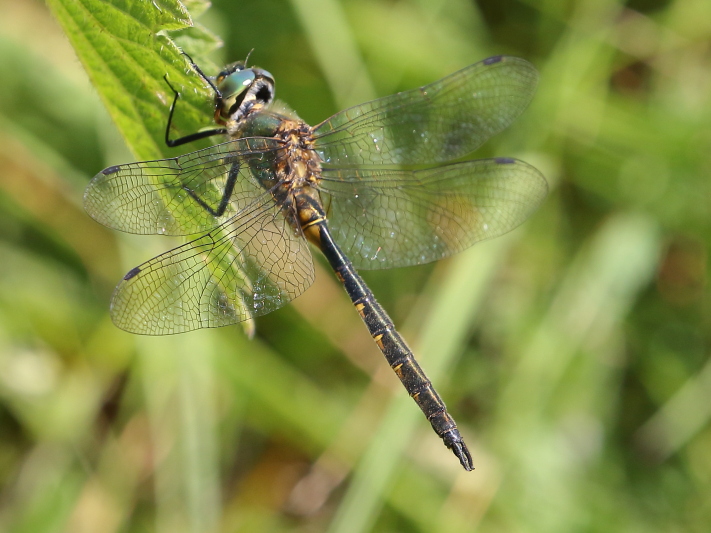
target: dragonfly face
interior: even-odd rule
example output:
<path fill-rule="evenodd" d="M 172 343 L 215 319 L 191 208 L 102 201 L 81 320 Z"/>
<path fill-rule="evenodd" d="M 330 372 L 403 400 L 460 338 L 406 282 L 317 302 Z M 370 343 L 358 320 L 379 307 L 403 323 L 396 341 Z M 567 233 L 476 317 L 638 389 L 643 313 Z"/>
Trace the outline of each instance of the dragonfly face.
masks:
<path fill-rule="evenodd" d="M 272 75 L 265 70 L 254 67 L 246 68 L 243 62 L 236 62 L 229 66 L 219 73 L 215 80 L 216 94 L 216 121 L 221 124 L 225 124 L 229 122 L 238 122 L 255 109 L 259 109 L 271 103 L 274 97 L 274 80 Z"/>
<path fill-rule="evenodd" d="M 539 206 L 548 191 L 544 177 L 533 167 L 512 157 L 439 164 L 468 154 L 515 120 L 532 100 L 538 73 L 527 61 L 499 55 L 470 66 L 432 84 L 356 106 L 336 114 L 315 127 L 308 126 L 285 107 L 274 104 L 274 79 L 267 71 L 235 62 L 214 79 L 206 77 L 195 63 L 192 67 L 214 91 L 216 128 L 173 140 L 168 135 L 178 92 L 170 111 L 165 141 L 172 147 L 212 135 L 229 135 L 227 142 L 171 159 L 113 166 L 96 175 L 85 192 L 85 208 L 94 219 L 110 227 L 137 234 L 202 235 L 131 270 L 117 286 L 111 305 L 111 316 L 118 327 L 134 333 L 160 335 L 231 324 L 274 311 L 302 293 L 313 282 L 314 270 L 307 239 L 324 253 L 384 356 L 439 435 L 468 471 L 472 468 L 471 457 L 455 423 L 406 344 L 355 268 L 378 269 L 427 263 L 454 254 L 479 241 L 506 233 L 520 224 Z"/>

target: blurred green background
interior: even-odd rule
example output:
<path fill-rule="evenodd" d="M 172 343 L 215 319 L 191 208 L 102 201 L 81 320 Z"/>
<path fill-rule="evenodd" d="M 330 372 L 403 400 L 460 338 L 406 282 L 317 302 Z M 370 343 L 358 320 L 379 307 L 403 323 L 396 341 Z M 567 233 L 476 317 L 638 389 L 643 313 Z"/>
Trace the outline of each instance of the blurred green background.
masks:
<path fill-rule="evenodd" d="M 475 154 L 518 157 L 541 169 L 552 190 L 539 212 L 517 231 L 434 265 L 362 274 L 428 370 L 470 445 L 477 470 L 466 474 L 434 433 L 387 366 L 338 283 L 319 258 L 315 285 L 288 307 L 257 320 L 252 341 L 239 326 L 160 338 L 136 337 L 114 328 L 107 313 L 112 288 L 128 269 L 177 243 L 168 239 L 127 236 L 102 228 L 82 212 L 82 193 L 91 176 L 108 165 L 132 161 L 143 149 L 127 148 L 55 18 L 38 0 L 0 0 L 0 393 L 0 530 L 10 532 L 414 531 L 429 532 L 709 531 L 711 527 L 711 399 L 709 253 L 711 245 L 711 3 L 706 0 L 465 1 L 461 0 L 218 0 L 196 20 L 225 42 L 209 56 L 218 65 L 246 57 L 276 76 L 278 95 L 313 125 L 346 106 L 430 82 L 493 54 L 522 56 L 540 68 L 541 82 L 534 103 L 521 119 Z M 169 109 L 155 98 L 157 125 Z M 196 92 L 193 101 L 206 105 L 208 126 L 210 101 Z"/>

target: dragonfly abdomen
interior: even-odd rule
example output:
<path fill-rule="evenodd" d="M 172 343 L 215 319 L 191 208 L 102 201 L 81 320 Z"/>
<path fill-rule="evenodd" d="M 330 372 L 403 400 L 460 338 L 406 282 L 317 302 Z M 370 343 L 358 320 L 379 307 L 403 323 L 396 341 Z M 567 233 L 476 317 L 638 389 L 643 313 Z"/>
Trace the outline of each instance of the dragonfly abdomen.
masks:
<path fill-rule="evenodd" d="M 332 239 L 325 217 L 313 222 L 311 235 L 317 234 L 316 238 L 310 239 L 322 250 L 348 294 L 374 340 L 409 394 L 415 401 L 430 422 L 434 430 L 458 458 L 465 470 L 472 470 L 472 459 L 453 418 L 447 411 L 445 404 L 415 359 L 412 352 L 394 326 L 392 321 L 355 269 L 353 265 Z"/>

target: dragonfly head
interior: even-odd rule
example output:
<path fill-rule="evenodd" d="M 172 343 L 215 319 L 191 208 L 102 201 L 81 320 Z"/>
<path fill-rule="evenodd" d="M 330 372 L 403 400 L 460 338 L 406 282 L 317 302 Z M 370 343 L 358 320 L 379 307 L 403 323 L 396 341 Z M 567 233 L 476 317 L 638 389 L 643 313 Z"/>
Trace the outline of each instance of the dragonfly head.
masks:
<path fill-rule="evenodd" d="M 251 112 L 268 104 L 273 100 L 275 87 L 274 78 L 268 71 L 255 67 L 247 68 L 243 62 L 236 62 L 225 68 L 215 79 L 215 84 L 221 94 L 215 112 L 217 121 L 223 123 L 228 120 L 240 121 Z"/>

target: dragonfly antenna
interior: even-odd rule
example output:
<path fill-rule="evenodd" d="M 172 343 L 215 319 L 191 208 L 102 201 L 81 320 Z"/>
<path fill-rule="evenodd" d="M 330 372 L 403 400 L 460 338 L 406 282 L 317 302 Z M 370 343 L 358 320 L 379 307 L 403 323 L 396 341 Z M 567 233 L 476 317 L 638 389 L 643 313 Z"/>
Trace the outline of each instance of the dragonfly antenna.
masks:
<path fill-rule="evenodd" d="M 254 50 L 254 48 L 252 48 L 247 55 L 244 62 L 244 67 L 247 68 L 248 61 L 250 56 Z"/>

